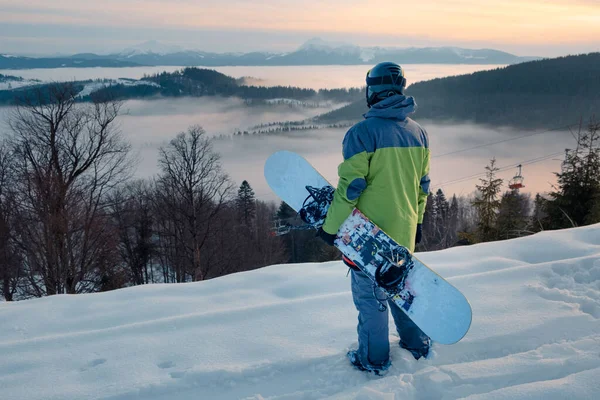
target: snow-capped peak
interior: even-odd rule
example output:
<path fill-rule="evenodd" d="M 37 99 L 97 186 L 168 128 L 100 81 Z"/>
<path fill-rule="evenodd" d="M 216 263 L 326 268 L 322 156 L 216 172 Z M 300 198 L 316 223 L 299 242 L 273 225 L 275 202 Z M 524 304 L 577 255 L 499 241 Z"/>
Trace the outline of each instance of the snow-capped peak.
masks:
<path fill-rule="evenodd" d="M 348 43 L 340 42 L 334 42 L 326 41 L 320 38 L 313 38 L 304 43 L 298 50 L 300 51 L 313 50 L 327 51 L 330 52 L 335 51 L 348 52 L 349 50 L 357 52 L 361 50 L 359 47 Z"/>
<path fill-rule="evenodd" d="M 121 52 L 121 55 L 132 56 L 136 55 L 151 54 L 156 54 L 163 55 L 175 53 L 183 51 L 182 47 L 175 45 L 166 44 L 159 42 L 155 40 L 151 40 L 128 48 Z"/>

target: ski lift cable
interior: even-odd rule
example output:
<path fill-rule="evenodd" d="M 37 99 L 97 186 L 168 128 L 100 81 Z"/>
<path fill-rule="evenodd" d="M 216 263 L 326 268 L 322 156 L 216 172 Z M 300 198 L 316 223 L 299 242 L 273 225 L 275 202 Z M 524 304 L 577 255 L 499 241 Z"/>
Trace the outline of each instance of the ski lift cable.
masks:
<path fill-rule="evenodd" d="M 432 155 L 432 158 L 438 158 L 450 155 L 452 155 L 464 152 L 494 145 L 525 138 L 562 130 L 578 125 L 579 124 L 571 124 L 564 126 L 560 127 L 546 130 L 541 132 L 537 132 L 512 138 L 502 140 L 479 145 L 453 151 L 437 155 Z"/>
<path fill-rule="evenodd" d="M 560 151 L 531 159 L 513 164 L 508 165 L 501 167 L 499 167 L 497 172 L 504 172 L 519 166 L 520 165 L 524 166 L 540 162 L 560 155 L 564 155 L 564 151 Z M 484 172 L 475 174 L 454 179 L 442 183 L 437 185 L 433 184 L 432 187 L 441 188 L 451 185 L 464 182 L 478 178 L 486 175 L 486 172 Z M 264 195 L 268 195 L 272 197 L 277 197 L 272 193 L 257 193 L 258 196 Z"/>
<path fill-rule="evenodd" d="M 553 157 L 564 154 L 563 152 L 554 153 L 539 157 L 516 164 L 509 165 L 498 168 L 498 172 L 504 172 L 508 170 L 512 169 L 520 165 L 528 165 L 547 160 Z M 437 187 L 442 187 L 471 180 L 483 176 L 487 175 L 487 171 L 482 173 L 480 173 L 444 182 L 438 185 L 433 185 Z"/>
<path fill-rule="evenodd" d="M 560 152 L 557 152 L 525 161 L 518 164 L 513 164 L 504 166 L 498 168 L 497 172 L 504 172 L 512 169 L 520 165 L 527 165 L 543 161 L 564 153 Z M 442 183 L 440 186 L 444 185 L 448 185 L 462 182 L 470 180 L 483 176 L 487 175 L 487 171 L 482 173 L 480 173 L 465 177 Z"/>
<path fill-rule="evenodd" d="M 432 158 L 439 158 L 464 152 L 508 142 L 521 139 L 558 131 L 574 127 L 575 126 L 579 126 L 579 123 L 574 123 L 563 126 L 529 134 L 493 142 L 483 144 L 453 151 L 437 155 L 432 155 Z M 472 175 L 445 182 L 437 186 L 441 188 L 446 185 L 449 185 L 466 181 L 485 175 L 485 172 Z M 254 193 L 259 197 L 270 197 L 277 200 L 277 196 L 270 192 L 262 192 L 260 193 Z M 502 169 L 498 172 L 502 172 L 506 169 L 514 168 L 520 164 L 525 165 L 530 164 L 526 160 L 525 162 L 519 163 L 509 166 L 502 167 Z M 554 153 L 551 155 L 541 156 L 550 158 L 565 153 L 561 152 L 559 153 Z M 545 160 L 546 158 L 542 160 L 534 161 L 535 162 L 539 162 Z"/>
<path fill-rule="evenodd" d="M 564 154 L 562 151 L 542 156 L 514 164 L 508 165 L 498 168 L 497 172 L 504 172 L 512 169 L 521 165 L 528 165 L 543 161 Z M 478 178 L 487 174 L 487 172 L 484 172 L 448 181 L 442 183 L 437 185 L 431 185 L 439 188 L 467 181 Z"/>

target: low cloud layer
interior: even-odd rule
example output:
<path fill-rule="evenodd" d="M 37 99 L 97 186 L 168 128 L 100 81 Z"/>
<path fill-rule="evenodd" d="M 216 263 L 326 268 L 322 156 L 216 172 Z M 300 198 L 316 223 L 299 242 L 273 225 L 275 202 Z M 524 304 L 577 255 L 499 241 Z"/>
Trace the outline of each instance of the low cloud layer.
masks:
<path fill-rule="evenodd" d="M 475 190 L 478 179 L 456 182 L 462 178 L 483 172 L 490 159 L 495 157 L 499 167 L 509 166 L 555 153 L 561 153 L 565 148 L 573 146 L 574 138 L 569 132 L 559 131 L 549 132 L 492 146 L 486 146 L 446 156 L 441 155 L 498 141 L 535 133 L 507 128 L 496 128 L 467 124 L 449 125 L 420 121 L 429 133 L 433 157 L 431 167 L 432 186 L 436 188 L 443 184 L 445 193 L 470 194 Z M 130 114 L 121 118 L 122 128 L 142 157 L 136 176 L 145 177 L 155 174 L 158 170 L 156 159 L 159 146 L 164 145 L 178 132 L 183 131 L 191 124 L 200 124 L 210 133 L 225 132 L 233 127 L 309 116 L 315 110 L 291 110 L 281 115 L 282 109 L 263 112 L 259 109 L 245 107 L 237 100 L 230 99 L 194 101 L 182 99 L 181 102 L 168 104 L 161 102 L 127 102 Z M 337 183 L 337 166 L 342 160 L 341 145 L 346 129 L 324 129 L 311 131 L 298 131 L 283 135 L 251 136 L 215 141 L 215 150 L 220 153 L 225 170 L 238 185 L 244 180 L 248 180 L 255 190 L 258 197 L 267 200 L 277 200 L 266 184 L 263 177 L 263 166 L 267 157 L 274 152 L 283 149 L 297 152 L 303 155 L 333 183 Z M 523 167 L 527 192 L 548 192 L 555 181 L 554 172 L 559 171 L 561 156 L 558 156 Z M 515 167 L 499 173 L 499 177 L 505 179 L 505 190 L 509 179 L 517 172 Z"/>
<path fill-rule="evenodd" d="M 322 66 L 294 66 L 276 67 L 254 66 L 235 66 L 209 67 L 234 78 L 250 77 L 248 84 L 260 86 L 290 86 L 315 89 L 351 88 L 364 86 L 366 73 L 371 67 L 370 63 L 365 65 L 343 66 L 336 65 Z M 28 79 L 38 79 L 44 82 L 53 82 L 98 79 L 116 79 L 123 78 L 140 79 L 145 75 L 150 75 L 163 72 L 173 72 L 183 67 L 169 66 L 147 67 L 109 68 L 70 68 L 15 70 L 0 70 L 0 74 L 18 76 Z M 407 80 L 408 85 L 421 81 L 442 77 L 464 74 L 501 67 L 497 65 L 444 65 L 422 64 L 409 64 L 403 66 Z"/>
<path fill-rule="evenodd" d="M 132 145 L 139 160 L 135 176 L 142 178 L 153 177 L 158 171 L 158 148 L 165 145 L 178 133 L 185 130 L 191 125 L 199 124 L 211 135 L 227 133 L 253 125 L 275 121 L 303 119 L 318 113 L 316 109 L 300 109 L 285 107 L 246 107 L 240 99 L 203 98 L 199 99 L 176 99 L 149 101 L 127 101 L 122 109 L 128 113 L 118 118 L 120 127 Z M 492 157 L 497 158 L 497 165 L 501 167 L 513 165 L 540 157 L 563 152 L 565 148 L 572 148 L 575 142 L 571 133 L 564 131 L 549 132 L 492 146 L 485 146 L 445 156 L 441 155 L 534 133 L 508 128 L 493 128 L 469 124 L 449 125 L 419 120 L 418 114 L 414 117 L 428 130 L 433 156 L 431 166 L 432 188 L 438 188 L 441 184 L 448 195 L 455 193 L 466 195 L 473 192 L 479 180 L 475 179 L 459 182 L 463 178 L 484 172 L 484 168 Z M 310 131 L 297 131 L 282 135 L 275 135 L 240 137 L 215 141 L 215 150 L 220 153 L 223 167 L 237 185 L 247 179 L 260 199 L 278 201 L 266 184 L 263 175 L 263 166 L 266 159 L 273 152 L 284 149 L 298 152 L 309 160 L 332 183 L 337 184 L 337 166 L 342 160 L 341 145 L 346 129 L 325 129 Z M 549 192 L 556 180 L 553 173 L 559 171 L 562 158 L 560 154 L 540 162 L 524 166 L 523 173 L 527 192 Z M 4 122 L 10 109 L 0 107 L 0 133 L 8 133 L 8 128 Z M 509 179 L 516 173 L 516 166 L 500 173 L 499 177 L 505 179 L 505 190 Z"/>

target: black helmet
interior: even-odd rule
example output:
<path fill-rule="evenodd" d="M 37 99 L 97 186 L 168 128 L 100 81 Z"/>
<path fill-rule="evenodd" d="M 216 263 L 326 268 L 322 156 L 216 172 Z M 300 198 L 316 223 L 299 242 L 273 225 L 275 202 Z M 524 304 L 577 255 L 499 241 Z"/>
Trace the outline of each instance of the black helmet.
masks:
<path fill-rule="evenodd" d="M 402 67 L 395 63 L 391 62 L 383 62 L 376 65 L 367 73 L 366 80 L 367 87 L 366 92 L 366 100 L 369 108 L 384 98 L 397 94 L 402 94 L 406 85 L 406 81 Z"/>

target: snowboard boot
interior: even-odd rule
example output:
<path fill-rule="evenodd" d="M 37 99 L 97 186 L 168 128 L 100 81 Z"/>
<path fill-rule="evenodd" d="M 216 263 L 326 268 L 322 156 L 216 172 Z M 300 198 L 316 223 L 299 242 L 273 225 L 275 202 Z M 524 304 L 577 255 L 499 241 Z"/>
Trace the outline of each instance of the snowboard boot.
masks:
<path fill-rule="evenodd" d="M 361 362 L 358 356 L 358 352 L 356 350 L 352 350 L 347 353 L 347 357 L 348 357 L 352 365 L 357 369 L 361 371 L 370 372 L 378 376 L 382 375 L 389 369 L 391 365 L 391 361 L 389 360 L 381 366 L 374 366 L 370 365 L 365 367 Z"/>
<path fill-rule="evenodd" d="M 418 360 L 422 357 L 427 358 L 431 345 L 431 341 L 429 337 L 427 337 L 427 338 L 423 340 L 423 345 L 417 348 L 414 348 L 408 347 L 401 339 L 399 344 L 401 348 L 408 350 L 413 356 L 416 360 Z"/>

